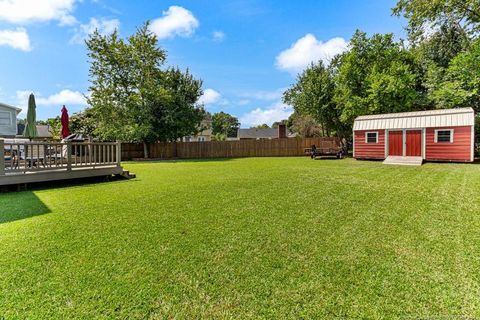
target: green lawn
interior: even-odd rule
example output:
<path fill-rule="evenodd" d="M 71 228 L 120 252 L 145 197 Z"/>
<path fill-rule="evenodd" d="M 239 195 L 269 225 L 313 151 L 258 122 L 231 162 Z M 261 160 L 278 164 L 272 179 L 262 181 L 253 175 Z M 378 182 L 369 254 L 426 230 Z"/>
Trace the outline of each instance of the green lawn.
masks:
<path fill-rule="evenodd" d="M 421 167 L 389 167 L 377 162 L 363 162 L 350 159 L 315 161 L 305 158 L 253 158 L 232 160 L 144 163 L 126 163 L 125 167 L 138 175 L 136 180 L 68 186 L 18 193 L 0 194 L 0 318 L 150 318 L 334 318 L 435 318 L 480 317 L 480 165 L 456 164 L 427 164 Z"/>

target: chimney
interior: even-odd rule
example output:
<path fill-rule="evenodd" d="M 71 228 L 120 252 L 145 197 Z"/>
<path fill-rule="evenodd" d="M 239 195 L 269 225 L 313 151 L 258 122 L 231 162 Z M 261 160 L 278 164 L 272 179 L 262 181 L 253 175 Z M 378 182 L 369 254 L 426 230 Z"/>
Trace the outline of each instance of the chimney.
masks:
<path fill-rule="evenodd" d="M 278 127 L 278 138 L 281 139 L 287 138 L 287 129 L 285 124 L 280 124 Z"/>

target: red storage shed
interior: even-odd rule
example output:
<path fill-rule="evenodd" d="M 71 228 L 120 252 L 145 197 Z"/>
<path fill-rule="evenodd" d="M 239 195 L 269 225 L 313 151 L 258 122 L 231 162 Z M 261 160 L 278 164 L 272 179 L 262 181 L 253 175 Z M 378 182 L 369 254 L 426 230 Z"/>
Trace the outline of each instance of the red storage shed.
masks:
<path fill-rule="evenodd" d="M 472 108 L 457 108 L 415 112 L 384 114 L 361 116 L 355 119 L 353 130 L 353 143 L 354 149 L 353 154 L 356 159 L 385 159 L 385 163 L 412 164 L 421 164 L 424 160 L 427 161 L 474 162 L 474 129 L 475 115 Z"/>

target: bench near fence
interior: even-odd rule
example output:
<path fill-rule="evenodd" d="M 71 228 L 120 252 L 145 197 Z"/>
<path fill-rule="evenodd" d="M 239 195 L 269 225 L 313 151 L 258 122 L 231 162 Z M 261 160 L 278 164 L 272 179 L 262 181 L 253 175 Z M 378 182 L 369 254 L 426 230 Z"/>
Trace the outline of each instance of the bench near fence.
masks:
<path fill-rule="evenodd" d="M 89 142 L 85 143 L 67 142 L 6 142 L 0 139 L 0 185 L 6 185 L 47 181 L 122 174 L 123 170 L 121 166 L 121 144 L 118 142 Z"/>
<path fill-rule="evenodd" d="M 317 148 L 330 149 L 336 149 L 341 147 L 339 140 L 333 137 L 323 137 L 321 138 L 305 138 L 301 139 L 297 138 L 253 140 L 225 141 L 191 142 L 155 143 L 148 145 L 149 157 L 156 159 L 198 159 L 221 158 L 254 157 L 272 157 L 295 156 L 305 156 L 305 150 L 315 144 Z M 143 150 L 143 144 L 129 143 L 122 143 L 122 160 L 130 160 L 144 157 Z"/>

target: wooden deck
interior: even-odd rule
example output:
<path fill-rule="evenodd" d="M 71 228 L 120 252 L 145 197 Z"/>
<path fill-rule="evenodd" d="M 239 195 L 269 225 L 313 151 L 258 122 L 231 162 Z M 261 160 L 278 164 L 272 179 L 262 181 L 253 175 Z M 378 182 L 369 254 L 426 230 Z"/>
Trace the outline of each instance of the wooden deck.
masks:
<path fill-rule="evenodd" d="M 101 176 L 118 175 L 123 173 L 123 169 L 121 166 L 121 144 L 105 142 L 83 143 L 31 142 L 25 143 L 6 142 L 0 139 L 0 186 L 73 179 Z"/>

